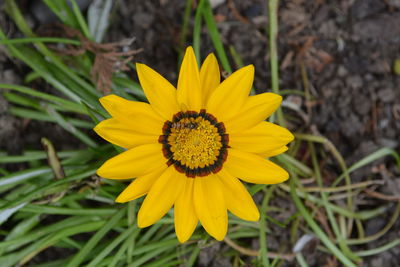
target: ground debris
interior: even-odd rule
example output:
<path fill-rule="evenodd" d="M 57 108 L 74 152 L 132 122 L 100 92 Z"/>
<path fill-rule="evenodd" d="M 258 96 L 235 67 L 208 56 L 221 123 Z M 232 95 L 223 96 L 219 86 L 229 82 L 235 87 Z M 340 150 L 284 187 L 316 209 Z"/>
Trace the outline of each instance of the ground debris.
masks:
<path fill-rule="evenodd" d="M 40 29 L 38 33 L 42 36 L 53 36 L 69 38 L 78 38 L 81 42 L 81 46 L 67 45 L 63 48 L 51 46 L 52 48 L 63 54 L 76 56 L 83 54 L 88 51 L 93 53 L 95 56 L 94 62 L 91 71 L 91 76 L 92 82 L 96 84 L 97 89 L 105 94 L 109 94 L 111 91 L 112 73 L 120 71 L 125 71 L 129 70 L 127 64 L 132 60 L 134 56 L 142 51 L 142 49 L 123 51 L 126 47 L 130 46 L 134 39 L 134 38 L 123 40 L 119 42 L 107 43 L 102 43 L 104 44 L 94 42 L 85 37 L 80 31 L 62 24 L 57 23 L 49 25 Z"/>

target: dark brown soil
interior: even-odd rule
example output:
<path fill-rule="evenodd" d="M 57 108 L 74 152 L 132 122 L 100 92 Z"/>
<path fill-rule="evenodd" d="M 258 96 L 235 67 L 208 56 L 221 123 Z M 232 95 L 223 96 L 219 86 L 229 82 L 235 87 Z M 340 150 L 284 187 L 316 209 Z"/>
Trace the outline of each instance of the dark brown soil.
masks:
<path fill-rule="evenodd" d="M 304 91 L 304 80 L 301 74 L 301 65 L 305 66 L 309 82 L 307 88 L 310 93 L 310 101 L 299 104 L 304 110 L 311 125 L 316 125 L 319 132 L 333 141 L 350 163 L 384 146 L 395 148 L 399 148 L 400 124 L 400 76 L 393 73 L 393 62 L 400 57 L 400 13 L 398 1 L 369 0 L 351 1 L 308 1 L 299 0 L 295 1 L 282 1 L 279 14 L 280 21 L 279 46 L 281 74 L 280 85 L 281 89 L 292 89 Z M 183 14 L 184 4 L 180 1 L 121 1 L 108 36 L 109 40 L 115 41 L 136 36 L 136 46 L 145 48 L 138 60 L 150 65 L 169 78 L 171 82 L 176 82 L 176 59 Z M 232 3 L 237 12 L 236 16 L 228 4 L 218 5 L 214 10 L 225 47 L 233 46 L 243 59 L 244 64 L 254 64 L 256 68 L 255 88 L 259 91 L 270 90 L 267 25 L 268 18 L 264 1 L 226 1 Z M 203 58 L 213 50 L 211 42 L 204 31 L 201 44 Z M 288 98 L 289 102 L 298 103 L 296 99 Z M 191 36 L 189 32 L 187 45 L 190 45 Z"/>
<path fill-rule="evenodd" d="M 400 58 L 400 0 L 394 0 L 294 0 L 281 2 L 279 13 L 279 39 L 280 88 L 307 92 L 307 98 L 290 95 L 285 101 L 300 108 L 302 112 L 286 110 L 296 118 L 291 123 L 290 127 L 297 131 L 319 133 L 331 140 L 342 154 L 349 165 L 381 147 L 390 147 L 399 150 L 400 124 L 400 76 L 393 72 L 394 61 Z M 115 41 L 135 37 L 134 47 L 144 49 L 137 59 L 149 65 L 168 78 L 171 82 L 176 83 L 177 57 L 185 1 L 173 0 L 136 1 L 120 0 L 117 4 L 106 41 Z M 256 69 L 255 86 L 258 92 L 270 90 L 270 75 L 268 45 L 268 16 L 265 1 L 257 0 L 250 1 L 228 0 L 223 4 L 215 7 L 214 12 L 225 47 L 233 46 L 246 64 L 254 64 Z M 40 134 L 27 132 L 24 122 L 7 114 L 7 105 L 0 96 L 0 148 L 15 153 L 39 142 Z M 19 74 L 22 67 L 5 56 L 0 47 L 0 82 L 19 84 L 23 78 Z M 400 266 L 400 248 L 398 247 L 366 259 L 363 266 Z M 230 266 L 229 262 L 213 257 L 222 247 L 206 249 L 200 255 L 199 264 L 206 266 Z M 272 248 L 278 250 L 289 236 L 287 229 L 275 227 L 269 241 Z M 400 221 L 387 234 L 364 248 L 368 250 L 400 237 Z M 375 233 L 386 223 L 393 209 L 386 216 L 367 222 L 367 235 Z M 204 28 L 201 46 L 202 58 L 214 51 L 211 42 Z M 355 182 L 362 181 L 371 170 L 370 166 L 352 176 Z M 312 255 L 305 255 L 313 267 L 326 264 L 326 258 L 311 259 Z M 189 29 L 186 45 L 190 45 L 192 37 Z M 39 26 L 37 20 L 28 13 L 35 27 Z M 5 19 L 0 12 L 0 25 L 4 25 Z M 369 202 L 369 207 L 375 207 L 382 203 Z M 6 142 L 10 135 L 15 137 L 12 143 Z M 285 200 L 289 210 L 294 207 Z M 390 162 L 380 161 L 385 164 L 390 168 Z M 400 186 L 400 177 L 394 179 Z M 191 27 L 194 15 L 192 12 Z"/>

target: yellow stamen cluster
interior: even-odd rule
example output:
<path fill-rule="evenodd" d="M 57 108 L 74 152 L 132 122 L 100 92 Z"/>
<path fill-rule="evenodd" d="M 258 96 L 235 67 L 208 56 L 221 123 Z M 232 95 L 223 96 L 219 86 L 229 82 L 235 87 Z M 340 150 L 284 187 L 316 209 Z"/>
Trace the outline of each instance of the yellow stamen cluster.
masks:
<path fill-rule="evenodd" d="M 222 122 L 218 122 L 214 116 L 206 112 L 203 108 L 200 112 L 190 111 L 180 112 L 174 115 L 171 121 L 165 121 L 163 128 L 163 134 L 159 138 L 159 143 L 163 144 L 162 152 L 167 160 L 166 165 L 174 165 L 175 169 L 180 172 L 191 178 L 206 176 L 212 173 L 216 173 L 220 171 L 224 162 L 226 161 L 229 145 L 229 136 L 225 131 L 225 127 Z"/>
<path fill-rule="evenodd" d="M 201 117 L 192 118 L 184 118 L 177 122 L 172 124 L 170 136 L 169 134 L 167 141 L 171 146 L 170 150 L 173 152 L 173 159 L 178 161 L 183 165 L 192 169 L 200 167 L 203 168 L 206 166 L 214 164 L 220 152 L 222 146 L 221 137 L 218 132 L 218 129 L 207 120 Z"/>

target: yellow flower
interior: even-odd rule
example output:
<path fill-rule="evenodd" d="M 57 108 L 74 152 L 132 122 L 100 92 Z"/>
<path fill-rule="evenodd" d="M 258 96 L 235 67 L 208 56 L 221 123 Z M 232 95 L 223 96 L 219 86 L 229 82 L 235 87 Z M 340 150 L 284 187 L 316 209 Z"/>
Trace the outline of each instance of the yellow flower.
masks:
<path fill-rule="evenodd" d="M 218 240 L 222 240 L 227 232 L 227 210 L 244 220 L 255 221 L 259 220 L 259 212 L 251 196 L 238 178 L 247 182 L 259 184 L 273 184 L 280 183 L 288 179 L 288 172 L 265 158 L 277 155 L 287 150 L 286 144 L 293 140 L 293 135 L 286 129 L 264 120 L 276 110 L 281 102 L 281 96 L 271 93 L 265 93 L 254 96 L 249 96 L 254 77 L 254 68 L 251 64 L 236 71 L 221 83 L 218 63 L 213 53 L 208 56 L 199 71 L 193 49 L 188 46 L 180 70 L 177 89 L 159 74 L 144 64 L 136 64 L 139 79 L 149 103 L 129 101 L 115 95 L 108 95 L 99 100 L 112 117 L 96 125 L 95 131 L 106 140 L 128 150 L 105 162 L 97 171 L 98 176 L 110 179 L 126 179 L 137 178 L 117 197 L 116 202 L 127 202 L 147 194 L 138 213 L 138 227 L 147 227 L 161 219 L 174 206 L 175 231 L 180 242 L 184 242 L 190 238 L 199 221 L 208 233 Z"/>

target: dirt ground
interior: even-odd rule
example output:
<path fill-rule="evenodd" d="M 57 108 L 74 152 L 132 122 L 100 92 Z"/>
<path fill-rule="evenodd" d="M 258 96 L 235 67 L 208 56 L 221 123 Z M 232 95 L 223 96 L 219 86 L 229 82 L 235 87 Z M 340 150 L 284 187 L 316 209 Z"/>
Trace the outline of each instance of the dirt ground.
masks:
<path fill-rule="evenodd" d="M 280 86 L 282 90 L 298 90 L 306 93 L 306 97 L 291 95 L 285 98 L 285 109 L 293 118 L 289 127 L 296 131 L 319 133 L 330 139 L 343 155 L 347 164 L 351 164 L 381 147 L 389 147 L 400 150 L 400 75 L 396 75 L 393 70 L 394 61 L 400 58 L 400 0 L 294 0 L 281 2 L 279 10 L 279 40 Z M 134 1 L 120 0 L 116 6 L 106 41 L 115 41 L 135 37 L 134 48 L 144 48 L 136 59 L 151 66 L 176 84 L 177 55 L 185 1 L 173 0 Z M 225 47 L 233 46 L 245 64 L 254 64 L 256 69 L 255 88 L 259 93 L 270 89 L 270 84 L 266 1 L 251 1 L 227 0 L 213 9 Z M 5 149 L 14 154 L 31 147 L 38 141 L 41 135 L 36 124 L 28 123 L 9 115 L 7 103 L 0 96 L 0 149 Z M 0 82 L 20 84 L 26 71 L 24 66 L 7 58 L 0 50 Z M 363 266 L 400 266 L 400 247 L 366 259 Z M 222 244 L 200 252 L 199 262 L 200 266 L 231 266 L 226 260 L 214 257 Z M 285 229 L 277 227 L 272 229 L 274 234 L 269 237 L 269 246 L 277 251 L 283 242 L 289 242 L 289 235 Z M 385 236 L 363 247 L 369 249 L 379 246 L 400 236 L 400 221 Z M 374 234 L 381 229 L 391 214 L 391 209 L 387 216 L 370 220 L 367 224 L 366 235 Z M 204 28 L 201 46 L 203 59 L 214 48 Z M 326 259 L 316 258 L 313 251 L 306 257 L 312 267 L 326 265 Z M 352 177 L 355 182 L 363 180 L 371 173 L 371 166 L 355 173 Z M 58 141 L 71 140 L 59 128 L 53 128 Z M 40 23 L 30 12 L 28 5 L 25 9 L 33 26 L 38 27 Z M 281 205 L 286 205 L 289 210 L 294 208 L 293 204 L 277 199 Z M 380 206 L 379 200 L 365 204 L 370 208 Z M 0 26 L 8 20 L 0 13 Z M 258 247 L 257 241 L 249 240 L 254 248 Z M 390 162 L 378 161 L 377 165 L 384 163 L 390 167 Z M 13 142 L 5 142 L 11 135 Z M 189 30 L 188 44 L 192 37 Z M 389 187 L 381 190 L 390 192 Z"/>

